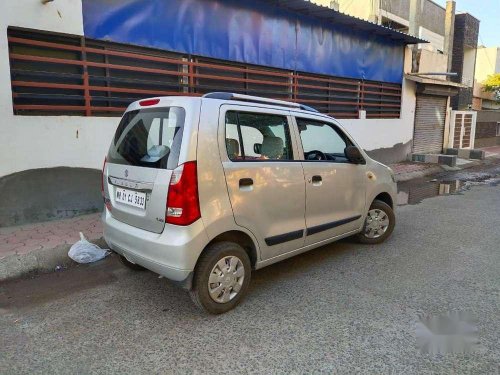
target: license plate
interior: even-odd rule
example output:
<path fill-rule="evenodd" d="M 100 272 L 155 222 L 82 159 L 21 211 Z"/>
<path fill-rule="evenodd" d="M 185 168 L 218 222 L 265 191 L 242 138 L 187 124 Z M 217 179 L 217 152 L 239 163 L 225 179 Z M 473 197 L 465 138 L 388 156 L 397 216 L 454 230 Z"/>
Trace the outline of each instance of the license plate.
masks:
<path fill-rule="evenodd" d="M 121 188 L 116 188 L 116 201 L 132 206 L 140 208 L 145 209 L 146 198 L 146 194 L 144 193 L 130 190 Z"/>

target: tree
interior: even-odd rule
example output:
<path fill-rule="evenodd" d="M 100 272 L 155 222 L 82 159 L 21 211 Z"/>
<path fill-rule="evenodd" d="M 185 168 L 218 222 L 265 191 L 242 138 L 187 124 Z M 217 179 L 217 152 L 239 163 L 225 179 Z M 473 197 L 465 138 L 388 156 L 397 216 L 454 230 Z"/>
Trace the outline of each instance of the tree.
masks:
<path fill-rule="evenodd" d="M 483 84 L 483 90 L 487 92 L 493 92 L 496 99 L 500 101 L 500 73 L 495 73 L 497 74 L 489 75 L 487 78 L 482 84 Z"/>

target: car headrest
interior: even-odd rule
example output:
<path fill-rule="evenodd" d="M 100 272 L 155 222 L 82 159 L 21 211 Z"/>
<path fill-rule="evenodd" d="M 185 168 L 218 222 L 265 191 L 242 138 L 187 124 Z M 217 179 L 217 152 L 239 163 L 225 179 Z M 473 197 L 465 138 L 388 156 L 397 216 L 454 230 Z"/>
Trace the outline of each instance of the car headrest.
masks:
<path fill-rule="evenodd" d="M 233 159 L 240 155 L 240 151 L 239 142 L 235 139 L 230 138 L 226 138 L 226 146 L 228 155 L 230 159 Z"/>
<path fill-rule="evenodd" d="M 283 155 L 284 148 L 284 144 L 282 138 L 278 137 L 267 136 L 263 138 L 261 150 L 261 155 L 267 157 L 270 159 L 280 159 Z"/>

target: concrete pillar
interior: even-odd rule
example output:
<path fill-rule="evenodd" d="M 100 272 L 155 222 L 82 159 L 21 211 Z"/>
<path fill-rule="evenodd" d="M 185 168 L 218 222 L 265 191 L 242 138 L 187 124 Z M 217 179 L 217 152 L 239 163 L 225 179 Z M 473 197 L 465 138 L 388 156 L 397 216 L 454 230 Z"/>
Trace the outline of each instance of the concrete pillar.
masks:
<path fill-rule="evenodd" d="M 422 0 L 410 0 L 409 21 L 409 34 L 419 37 L 419 33 L 420 19 L 421 12 Z M 412 73 L 418 72 L 418 45 L 412 45 Z"/>
<path fill-rule="evenodd" d="M 452 0 L 448 0 L 446 4 L 445 26 L 444 49 L 444 54 L 447 55 L 447 71 L 451 72 L 452 65 L 453 49 L 454 28 L 455 16 L 456 3 Z M 451 77 L 447 77 L 448 81 Z"/>
<path fill-rule="evenodd" d="M 371 8 L 369 17 L 369 21 L 373 22 L 374 23 L 381 24 L 380 9 L 380 0 L 371 0 Z"/>

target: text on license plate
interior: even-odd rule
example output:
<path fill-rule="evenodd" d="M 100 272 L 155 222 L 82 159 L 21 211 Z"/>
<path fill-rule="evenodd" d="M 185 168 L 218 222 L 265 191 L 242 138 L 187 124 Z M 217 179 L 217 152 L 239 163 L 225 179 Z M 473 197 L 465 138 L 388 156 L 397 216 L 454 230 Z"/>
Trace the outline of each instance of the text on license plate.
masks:
<path fill-rule="evenodd" d="M 145 209 L 146 195 L 145 193 L 133 191 L 126 189 L 121 188 L 117 188 L 116 193 L 116 201 L 129 205 Z"/>

